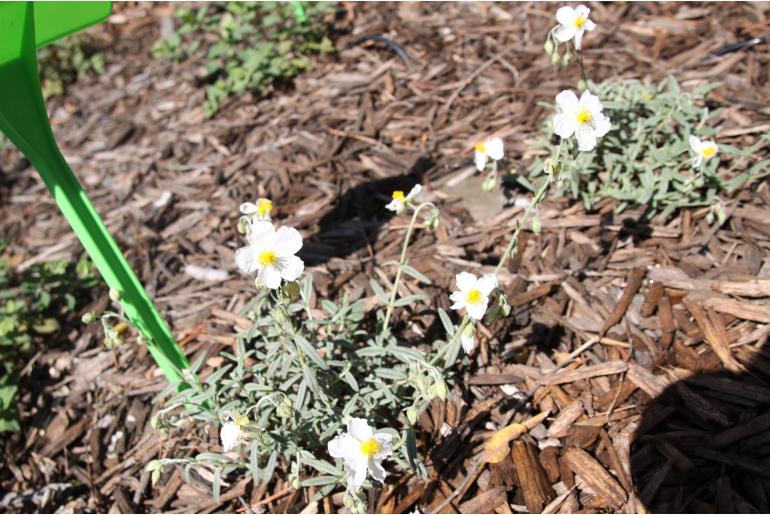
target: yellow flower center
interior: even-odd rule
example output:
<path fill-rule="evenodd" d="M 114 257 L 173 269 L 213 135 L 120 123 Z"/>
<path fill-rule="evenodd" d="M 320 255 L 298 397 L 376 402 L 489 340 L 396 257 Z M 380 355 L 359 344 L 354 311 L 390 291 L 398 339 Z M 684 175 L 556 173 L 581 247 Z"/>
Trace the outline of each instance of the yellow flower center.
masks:
<path fill-rule="evenodd" d="M 264 267 L 267 266 L 274 266 L 278 263 L 278 258 L 275 252 L 271 250 L 265 250 L 259 254 L 257 259 L 258 263 Z"/>
<path fill-rule="evenodd" d="M 577 16 L 574 21 L 574 24 L 575 28 L 579 29 L 583 27 L 587 19 L 583 16 Z"/>
<path fill-rule="evenodd" d="M 474 149 L 478 152 L 484 153 L 485 154 L 487 153 L 486 150 L 485 144 L 482 142 L 478 142 L 474 147 Z"/>
<path fill-rule="evenodd" d="M 482 294 L 479 290 L 474 288 L 470 290 L 467 294 L 466 299 L 467 304 L 476 304 L 482 301 Z"/>
<path fill-rule="evenodd" d="M 260 217 L 264 217 L 267 215 L 269 215 L 272 209 L 272 201 L 267 199 L 259 199 L 257 204 L 258 214 Z"/>
<path fill-rule="evenodd" d="M 577 122 L 582 125 L 586 124 L 591 122 L 593 118 L 590 111 L 586 108 L 581 108 L 577 114 Z"/>
<path fill-rule="evenodd" d="M 371 438 L 361 443 L 360 449 L 362 454 L 368 457 L 366 458 L 371 458 L 378 453 L 379 453 L 381 448 L 379 442 L 372 438 Z"/>
<path fill-rule="evenodd" d="M 398 200 L 403 202 L 405 200 L 405 196 L 404 192 L 400 190 L 397 190 L 393 192 L 392 197 L 394 200 Z"/>
<path fill-rule="evenodd" d="M 702 155 L 707 158 L 713 157 L 716 154 L 717 150 L 716 145 L 709 145 L 702 149 Z"/>

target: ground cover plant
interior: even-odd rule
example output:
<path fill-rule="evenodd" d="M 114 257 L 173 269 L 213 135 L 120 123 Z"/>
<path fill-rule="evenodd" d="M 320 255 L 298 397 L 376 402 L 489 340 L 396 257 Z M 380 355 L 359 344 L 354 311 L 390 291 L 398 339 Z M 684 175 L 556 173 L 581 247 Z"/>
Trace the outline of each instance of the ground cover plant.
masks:
<path fill-rule="evenodd" d="M 319 319 L 311 316 L 312 279 L 308 275 L 300 286 L 304 263 L 296 254 L 303 247 L 302 236 L 292 227 L 275 228 L 271 220 L 272 200 L 264 198 L 242 204 L 239 231 L 244 234 L 248 245 L 237 250 L 234 261 L 243 272 L 256 274 L 257 297 L 242 312 L 255 323 L 239 337 L 235 353 L 224 353 L 227 363 L 201 383 L 193 380 L 193 387 L 175 395 L 156 416 L 155 426 L 167 430 L 191 417 L 201 422 L 219 424 L 223 453 L 205 452 L 190 458 L 165 458 L 148 465 L 156 481 L 168 465 L 183 465 L 188 482 L 192 468 L 209 469 L 214 497 L 220 499 L 222 478 L 240 469 L 256 481 L 270 481 L 279 465 L 295 488 L 319 487 L 309 502 L 321 501 L 339 486 L 345 486 L 345 506 L 356 512 L 367 512 L 368 498 L 361 487 L 382 483 L 387 476 L 382 460 L 394 460 L 403 471 L 411 470 L 426 478 L 426 471 L 417 450 L 414 424 L 435 398 L 446 400 L 461 347 L 469 355 L 476 347 L 477 324 L 490 325 L 511 314 L 507 296 L 499 290 L 497 274 L 508 259 L 517 255 L 522 225 L 519 221 L 507 247 L 503 250 L 494 273 L 480 277 L 468 272 L 458 273 L 451 308 L 464 314 L 458 324 L 440 307 L 438 313 L 446 335 L 420 350 L 399 339 L 389 326 L 393 310 L 426 301 L 420 294 L 398 298 L 398 284 L 404 274 L 428 285 L 431 280 L 408 264 L 408 246 L 421 213 L 424 229 L 435 230 L 440 222 L 440 210 L 430 202 L 420 203 L 421 184 L 408 191 L 395 190 L 386 208 L 398 215 L 410 210 L 412 214 L 405 235 L 393 282 L 388 289 L 372 278 L 370 284 L 384 307 L 367 320 L 361 301 L 350 304 L 344 295 L 340 304 L 320 298 L 325 315 Z M 582 33 L 596 28 L 586 6 L 560 8 L 556 14 L 557 25 L 548 36 L 545 51 L 557 58 L 560 44 L 567 48 L 557 62 L 578 61 L 581 73 L 576 92 L 567 89 L 555 95 L 555 111 L 542 140 L 549 157 L 534 164 L 538 184 L 522 216 L 535 234 L 542 230 L 538 210 L 554 183 L 590 208 L 602 198 L 616 198 L 619 212 L 630 204 L 643 205 L 666 219 L 677 207 L 711 205 L 720 225 L 726 220 L 723 202 L 715 194 L 729 190 L 717 172 L 721 151 L 712 139 L 717 131 L 704 128 L 709 119 L 708 109 L 695 104 L 716 86 L 708 84 L 689 94 L 671 78 L 658 88 L 632 81 L 597 85 L 589 81 L 582 55 Z M 482 173 L 491 166 L 482 186 L 487 193 L 498 185 L 498 163 L 504 159 L 504 141 L 491 137 L 474 145 L 474 165 Z M 522 424 L 501 429 L 487 440 L 483 459 L 495 464 Z M 733 190 L 756 178 L 767 162 L 762 162 L 730 184 Z M 751 156 L 761 144 L 745 152 L 731 148 L 739 157 Z M 180 387 L 173 383 L 164 395 Z"/>
<path fill-rule="evenodd" d="M 335 55 L 318 58 L 286 88 L 268 96 L 234 95 L 207 121 L 200 57 L 177 63 L 150 58 L 151 45 L 173 11 L 137 4 L 120 5 L 105 30 L 116 42 L 105 51 L 108 72 L 49 104 L 65 153 L 166 319 L 201 380 L 178 406 L 132 331 L 122 332 L 123 346 L 105 350 L 98 325 L 66 332 L 72 350 L 64 354 L 45 348 L 31 357 L 41 378 L 33 396 L 17 396 L 23 432 L 4 443 L 1 506 L 9 511 L 117 511 L 336 512 L 349 507 L 379 512 L 610 511 L 765 511 L 763 467 L 762 421 L 767 407 L 762 292 L 768 240 L 764 214 L 768 191 L 761 169 L 744 188 L 717 191 L 724 224 L 714 203 L 674 209 L 664 220 L 646 206 L 596 194 L 589 209 L 569 192 L 571 166 L 582 158 L 598 174 L 580 173 L 581 185 L 608 180 L 598 149 L 617 136 L 616 115 L 601 88 L 632 78 L 656 88 L 673 75 L 686 95 L 709 83 L 721 84 L 694 103 L 709 110 L 708 123 L 696 129 L 675 123 L 676 138 L 688 147 L 667 165 L 686 177 L 711 168 L 728 181 L 767 158 L 762 136 L 770 114 L 763 110 L 767 48 L 760 44 L 707 61 L 709 52 L 753 34 L 768 10 L 752 5 L 592 4 L 581 46 L 586 82 L 611 124 L 592 151 L 581 152 L 572 133 L 546 175 L 546 162 L 563 138 L 551 134 L 556 114 L 579 113 L 583 74 L 576 54 L 559 42 L 557 69 L 542 47 L 560 5 L 458 4 L 342 4 L 336 19 Z M 403 268 L 394 300 L 419 297 L 390 311 L 387 323 L 398 346 L 432 360 L 448 337 L 440 308 L 455 329 L 480 306 L 467 302 L 474 282 L 457 283 L 457 274 L 498 275 L 486 311 L 507 316 L 464 326 L 454 363 L 436 362 L 448 392 L 425 406 L 416 389 L 388 377 L 412 370 L 393 354 L 358 357 L 381 334 L 413 209 L 426 201 L 439 208 L 438 226 L 428 228 L 424 207 L 412 229 L 405 261 L 419 276 Z M 3 151 L 0 214 L 4 233 L 25 256 L 79 254 L 33 174 L 12 152 Z M 282 293 L 268 288 L 277 278 L 255 258 L 240 271 L 234 254 L 260 240 L 236 231 L 239 217 L 258 217 L 270 198 L 274 233 L 293 226 L 302 235 L 301 249 L 255 247 L 251 257 L 299 257 L 305 267 L 278 271 Z M 332 410 L 308 388 L 298 411 L 299 386 L 313 375 Z M 336 361 L 347 362 L 361 394 L 347 418 L 342 411 L 357 393 Z M 403 435 L 414 433 L 416 464 L 410 462 Z M 515 254 L 494 270 L 518 230 Z M 305 341 L 315 348 L 323 367 L 301 353 Z M 405 63 L 383 38 L 390 39 L 409 55 Z M 730 151 L 759 145 L 745 160 Z M 550 181 L 539 204 L 534 197 Z"/>
<path fill-rule="evenodd" d="M 276 84 L 290 79 L 309 66 L 308 56 L 318 52 L 329 52 L 334 50 L 326 34 L 326 17 L 335 11 L 334 3 L 324 2 L 211 2 L 202 6 L 178 8 L 175 13 L 179 25 L 171 34 L 157 42 L 153 48 L 153 56 L 180 62 L 195 56 L 204 57 L 206 76 L 202 79 L 207 82 L 205 109 L 212 116 L 227 97 L 247 92 L 264 95 L 272 91 Z"/>
<path fill-rule="evenodd" d="M 0 240 L 0 432 L 19 431 L 20 427 L 15 406 L 15 395 L 18 389 L 18 373 L 32 354 L 60 333 L 63 324 L 88 296 L 87 292 L 97 284 L 98 280 L 90 260 L 81 260 L 74 266 L 64 260 L 39 263 L 23 271 L 16 270 L 5 253 L 7 242 Z"/>

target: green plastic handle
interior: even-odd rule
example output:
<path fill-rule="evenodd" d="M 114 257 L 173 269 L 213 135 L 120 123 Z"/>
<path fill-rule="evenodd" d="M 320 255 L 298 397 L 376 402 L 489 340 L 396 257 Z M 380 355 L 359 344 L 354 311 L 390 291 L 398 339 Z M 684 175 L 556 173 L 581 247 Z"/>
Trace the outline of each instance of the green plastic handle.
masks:
<path fill-rule="evenodd" d="M 70 15 L 57 18 L 49 7 L 44 7 L 40 26 L 47 26 L 39 40 L 35 36 L 35 19 L 40 3 L 24 2 L 0 3 L 0 129 L 28 159 L 37 170 L 62 212 L 110 288 L 119 292 L 126 317 L 146 336 L 149 351 L 170 382 L 182 380 L 179 371 L 190 368 L 186 358 L 113 239 L 59 150 L 50 126 L 39 81 L 36 53 L 36 47 L 60 36 L 101 20 L 109 14 L 109 8 L 105 11 L 103 2 L 95 4 L 101 9 L 69 10 Z"/>

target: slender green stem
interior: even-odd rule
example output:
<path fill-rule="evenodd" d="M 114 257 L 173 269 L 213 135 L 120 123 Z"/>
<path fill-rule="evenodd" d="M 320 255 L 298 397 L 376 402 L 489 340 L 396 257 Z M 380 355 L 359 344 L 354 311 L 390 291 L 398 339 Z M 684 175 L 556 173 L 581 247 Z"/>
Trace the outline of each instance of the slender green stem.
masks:
<path fill-rule="evenodd" d="M 421 204 L 415 208 L 408 227 L 404 240 L 396 274 L 392 286 L 391 293 L 381 331 L 379 338 L 381 342 L 389 334 L 389 324 L 392 314 L 402 274 L 403 266 L 406 262 L 407 252 L 412 232 L 419 213 L 425 207 L 435 207 L 432 203 L 428 202 Z"/>
<path fill-rule="evenodd" d="M 430 365 L 435 365 L 442 356 L 455 344 L 457 339 L 460 338 L 463 331 L 470 320 L 470 316 L 465 315 L 458 327 L 458 329 L 453 335 L 449 342 L 440 349 L 437 352 L 429 362 Z"/>
<path fill-rule="evenodd" d="M 582 50 L 575 49 L 576 58 L 579 65 L 581 71 L 581 75 L 584 86 L 587 91 L 588 88 L 588 79 L 586 70 L 583 59 Z"/>
<path fill-rule="evenodd" d="M 518 239 L 523 226 L 523 223 L 533 208 L 536 209 L 543 200 L 548 190 L 555 179 L 554 173 L 546 173 L 546 179 L 541 186 L 536 192 L 534 197 L 525 210 L 519 222 L 517 222 L 515 231 L 509 243 L 499 261 L 495 271 L 495 275 L 499 272 L 509 258 L 515 256 L 518 251 Z M 556 152 L 556 156 L 552 159 L 554 163 L 558 163 L 561 156 L 564 140 L 562 139 Z"/>

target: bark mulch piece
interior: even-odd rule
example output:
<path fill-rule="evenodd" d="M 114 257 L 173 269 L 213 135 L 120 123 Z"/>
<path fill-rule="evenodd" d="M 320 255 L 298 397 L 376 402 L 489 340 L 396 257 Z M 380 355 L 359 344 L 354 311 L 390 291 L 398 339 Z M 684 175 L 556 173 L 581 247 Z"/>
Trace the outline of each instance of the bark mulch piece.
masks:
<path fill-rule="evenodd" d="M 150 47 L 174 9 L 126 2 L 107 24 L 91 30 L 104 47 L 107 73 L 81 82 L 48 104 L 61 148 L 191 359 L 206 351 L 205 373 L 218 365 L 217 353 L 234 345 L 233 332 L 247 322 L 236 315 L 252 294 L 252 282 L 234 269 L 239 203 L 266 195 L 276 203 L 276 219 L 303 231 L 303 255 L 321 298 L 343 293 L 377 304 L 368 278 L 390 279 L 392 270 L 380 264 L 397 256 L 406 221 L 390 217 L 383 207 L 392 190 L 425 184 L 425 197 L 441 204 L 441 227 L 434 235 L 418 231 L 409 262 L 436 282 L 431 288 L 404 280 L 401 295 L 425 292 L 444 309 L 457 271 L 486 272 L 502 252 L 522 210 L 514 203 L 524 192 L 485 196 L 474 178 L 470 152 L 475 142 L 491 133 L 504 138 L 510 164 L 525 171 L 547 111 L 538 104 L 577 81 L 577 68 L 555 69 L 541 48 L 556 7 L 543 4 L 342 4 L 336 55 L 321 56 L 289 89 L 262 100 L 247 96 L 227 102 L 212 120 L 200 109 L 205 91 L 195 84 L 199 63 L 172 64 L 150 58 Z M 767 349 L 770 285 L 770 187 L 765 180 L 728 200 L 729 220 L 718 230 L 705 223 L 705 209 L 685 210 L 666 225 L 638 226 L 639 210 L 611 217 L 615 203 L 603 202 L 591 213 L 565 199 L 550 199 L 541 207 L 542 233 L 524 232 L 518 257 L 499 277 L 513 308 L 512 317 L 480 332 L 482 341 L 448 403 L 437 403 L 420 420 L 419 446 L 430 476 L 391 474 L 371 509 L 386 512 L 421 512 L 767 511 L 770 497 L 770 353 Z M 153 458 L 197 453 L 216 445 L 217 434 L 184 428 L 164 437 L 151 428 L 152 399 L 165 385 L 144 348 L 126 344 L 114 355 L 99 346 L 95 328 L 64 336 L 57 348 L 43 349 L 29 369 L 50 379 L 26 383 L 31 393 L 19 397 L 25 431 L 5 440 L 0 508 L 12 511 L 210 511 L 333 512 L 343 506 L 340 492 L 312 506 L 279 475 L 268 485 L 233 479 L 215 504 L 204 483 L 186 484 L 177 470 L 153 487 L 143 467 Z M 674 75 L 687 88 L 709 81 L 722 81 L 711 97 L 724 107 L 719 142 L 743 147 L 770 129 L 770 48 L 767 44 L 713 58 L 709 53 L 731 43 L 765 33 L 769 13 L 767 4 L 593 4 L 592 16 L 600 27 L 586 38 L 585 60 L 596 80 Z M 2 230 L 20 267 L 59 257 L 73 258 L 83 253 L 35 173 L 15 151 L 2 150 L 0 189 Z M 395 315 L 399 335 L 419 346 L 435 321 L 434 312 L 401 310 Z M 517 430 L 499 464 L 485 461 L 482 445 L 500 429 Z M 345 47 L 362 34 L 385 34 L 407 50 L 408 63 L 376 40 Z M 227 279 L 210 282 L 190 276 L 189 265 L 225 271 Z M 107 305 L 106 291 L 98 291 L 96 304 Z"/>

